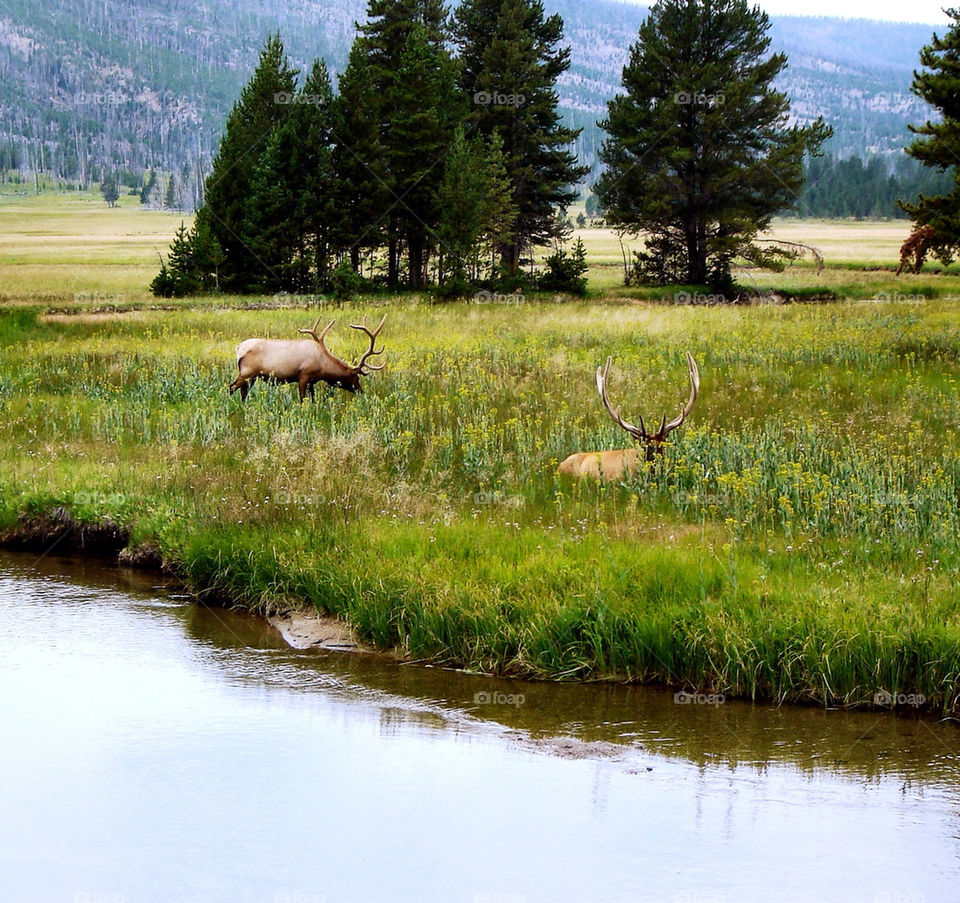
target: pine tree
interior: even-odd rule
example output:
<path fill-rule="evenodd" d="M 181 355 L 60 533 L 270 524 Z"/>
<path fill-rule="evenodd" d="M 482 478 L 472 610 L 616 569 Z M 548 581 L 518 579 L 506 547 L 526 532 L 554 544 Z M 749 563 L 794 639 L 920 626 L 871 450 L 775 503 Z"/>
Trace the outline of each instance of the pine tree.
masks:
<path fill-rule="evenodd" d="M 385 223 L 383 217 L 390 204 L 383 148 L 380 139 L 379 99 L 372 78 L 366 49 L 362 40 L 354 41 L 347 67 L 338 79 L 339 93 L 334 102 L 332 114 L 334 147 L 332 153 L 333 180 L 332 197 L 334 211 L 331 220 L 331 240 L 336 251 L 348 254 L 354 271 L 360 270 L 360 254 L 366 249 L 378 246 L 384 239 Z"/>
<path fill-rule="evenodd" d="M 411 31 L 417 24 L 426 29 L 428 42 L 441 45 L 447 38 L 447 24 L 448 14 L 444 0 L 368 0 L 366 21 L 359 28 L 375 79 L 383 84 L 396 80 L 395 74 L 399 69 L 404 48 Z"/>
<path fill-rule="evenodd" d="M 200 288 L 200 280 L 194 258 L 193 243 L 184 223 L 181 222 L 170 248 L 168 259 L 168 267 L 175 286 L 175 294 L 179 296 L 188 294 Z"/>
<path fill-rule="evenodd" d="M 329 234 L 333 212 L 330 198 L 331 166 L 331 109 L 334 97 L 325 63 L 316 60 L 304 84 L 292 97 L 290 114 L 272 132 L 252 178 L 244 225 L 244 243 L 251 251 L 250 271 L 254 286 L 263 291 L 311 291 L 325 281 L 329 265 Z"/>
<path fill-rule="evenodd" d="M 147 205 L 152 202 L 152 196 L 157 184 L 156 170 L 150 169 L 148 174 L 145 178 L 140 194 L 140 204 Z"/>
<path fill-rule="evenodd" d="M 588 268 L 586 249 L 582 239 L 578 237 L 573 247 L 572 253 L 568 253 L 563 247 L 557 247 L 554 253 L 546 259 L 547 269 L 540 277 L 539 288 L 543 290 L 567 293 L 581 296 L 586 294 L 587 286 L 586 276 Z"/>
<path fill-rule="evenodd" d="M 193 235 L 187 231 L 185 224 L 181 222 L 171 245 L 166 263 L 161 259 L 161 271 L 151 284 L 150 288 L 153 293 L 162 297 L 179 297 L 196 292 L 201 288 L 202 282 L 196 261 Z"/>
<path fill-rule="evenodd" d="M 783 54 L 770 54 L 769 19 L 759 8 L 748 6 L 747 0 L 659 0 L 643 24 L 622 75 L 625 92 L 608 102 L 608 119 L 600 125 L 610 134 L 600 155 L 607 168 L 594 189 L 611 225 L 631 233 L 647 232 L 648 261 L 658 280 L 728 287 L 732 260 L 739 254 L 769 264 L 773 262 L 754 242 L 757 233 L 767 228 L 774 213 L 795 203 L 803 183 L 805 153 L 816 153 L 831 132 L 820 120 L 806 127 L 788 127 L 789 99 L 771 86 L 788 62 Z"/>
<path fill-rule="evenodd" d="M 575 186 L 588 172 L 568 149 L 581 132 L 563 127 L 558 109 L 557 80 L 570 66 L 570 48 L 560 47 L 563 37 L 563 22 L 559 15 L 546 16 L 541 0 L 464 0 L 454 16 L 453 32 L 461 54 L 460 84 L 472 104 L 469 122 L 482 136 L 498 135 L 502 141 L 517 214 L 510 230 L 512 238 L 499 249 L 503 268 L 516 275 L 524 253 L 557 237 L 555 212 L 564 209 L 578 197 Z"/>
<path fill-rule="evenodd" d="M 168 210 L 172 210 L 177 206 L 175 182 L 174 175 L 171 173 L 164 198 L 163 205 L 164 209 Z"/>
<path fill-rule="evenodd" d="M 327 284 L 332 263 L 334 223 L 336 213 L 332 183 L 334 178 L 333 157 L 335 117 L 333 89 L 326 63 L 321 60 L 315 62 L 301 92 L 307 101 L 299 133 L 301 144 L 300 152 L 303 159 L 303 188 L 301 221 L 309 242 L 313 285 L 319 291 Z"/>
<path fill-rule="evenodd" d="M 279 34 L 268 39 L 261 53 L 257 68 L 228 117 L 220 146 L 205 186 L 205 209 L 210 227 L 225 255 L 221 275 L 225 288 L 242 291 L 258 278 L 260 270 L 245 241 L 247 208 L 255 171 L 275 127 L 284 121 L 291 110 L 298 72 L 290 67 Z"/>
<path fill-rule="evenodd" d="M 385 140 L 396 199 L 394 222 L 405 243 L 408 258 L 407 279 L 409 289 L 422 289 L 426 283 L 428 258 L 434 242 L 434 227 L 440 217 L 435 184 L 457 126 L 461 120 L 453 61 L 442 42 L 432 40 L 427 26 L 418 23 L 409 31 L 396 75 L 396 84 L 392 99 L 393 109 L 390 130 Z"/>
<path fill-rule="evenodd" d="M 453 293 L 464 292 L 468 287 L 484 278 L 481 256 L 491 252 L 510 239 L 509 232 L 516 214 L 512 201 L 511 186 L 504 162 L 501 141 L 496 135 L 485 143 L 480 137 L 466 138 L 463 127 L 458 127 L 445 162 L 444 173 L 437 194 L 439 218 L 436 234 L 439 256 L 439 281 Z"/>
<path fill-rule="evenodd" d="M 159 272 L 151 282 L 149 288 L 152 294 L 158 297 L 169 298 L 174 296 L 174 284 L 168 268 L 161 254 L 160 259 L 161 267 Z"/>
<path fill-rule="evenodd" d="M 939 119 L 909 129 L 918 136 L 906 149 L 911 157 L 941 174 L 950 172 L 951 190 L 947 193 L 931 196 L 920 195 L 915 203 L 899 203 L 917 226 L 932 225 L 936 234 L 930 250 L 945 264 L 951 263 L 960 242 L 960 168 L 958 162 L 960 151 L 960 9 L 947 9 L 952 23 L 943 38 L 934 34 L 930 44 L 921 49 L 920 61 L 924 71 L 914 73 L 912 91 L 940 113 Z"/>
<path fill-rule="evenodd" d="M 422 226 L 414 222 L 425 202 L 423 188 L 415 180 L 422 177 L 422 165 L 438 166 L 443 158 L 437 156 L 436 133 L 446 116 L 443 108 L 447 102 L 444 84 L 449 74 L 449 55 L 446 49 L 447 13 L 443 0 L 368 0 L 366 23 L 360 27 L 359 50 L 366 56 L 365 67 L 371 88 L 372 114 L 380 125 L 384 204 L 377 221 L 383 223 L 388 253 L 388 284 L 394 287 L 400 284 L 400 252 L 402 239 L 408 242 L 408 283 L 415 288 L 421 286 L 426 244 Z M 427 130 L 421 135 L 415 134 L 413 122 L 419 119 Z M 448 142 L 453 132 L 449 127 L 446 137 Z M 427 80 L 423 87 L 417 83 L 420 78 Z M 418 194 L 415 198 L 407 197 L 412 190 Z"/>
<path fill-rule="evenodd" d="M 508 168 L 508 161 L 501 136 L 495 133 L 485 140 L 484 169 L 487 187 L 477 251 L 489 258 L 491 267 L 490 278 L 494 278 L 496 274 L 493 270 L 495 256 L 505 247 L 512 247 L 515 240 L 515 230 L 519 216 L 519 209 L 515 197 L 514 187 Z"/>
<path fill-rule="evenodd" d="M 105 170 L 102 176 L 100 190 L 105 201 L 109 207 L 116 207 L 119 196 L 119 192 L 117 180 L 115 175 Z"/>
<path fill-rule="evenodd" d="M 219 290 L 219 270 L 223 263 L 224 257 L 222 249 L 205 216 L 198 216 L 195 220 L 190 236 L 190 244 L 192 260 L 200 284 L 200 288 L 207 291 L 214 291 Z"/>

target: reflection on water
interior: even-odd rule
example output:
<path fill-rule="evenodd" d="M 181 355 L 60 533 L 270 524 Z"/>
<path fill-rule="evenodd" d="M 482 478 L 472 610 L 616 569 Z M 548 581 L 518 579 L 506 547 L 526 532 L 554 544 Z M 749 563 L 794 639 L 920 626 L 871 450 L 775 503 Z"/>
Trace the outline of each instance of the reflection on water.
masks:
<path fill-rule="evenodd" d="M 19 901 L 327 901 L 675 901 L 826 900 L 927 903 L 960 899 L 960 733 L 954 725 L 871 714 L 745 705 L 675 705 L 672 694 L 640 688 L 499 681 L 361 656 L 291 651 L 260 619 L 199 607 L 143 576 L 70 560 L 4 556 L 0 569 L 0 899 Z"/>

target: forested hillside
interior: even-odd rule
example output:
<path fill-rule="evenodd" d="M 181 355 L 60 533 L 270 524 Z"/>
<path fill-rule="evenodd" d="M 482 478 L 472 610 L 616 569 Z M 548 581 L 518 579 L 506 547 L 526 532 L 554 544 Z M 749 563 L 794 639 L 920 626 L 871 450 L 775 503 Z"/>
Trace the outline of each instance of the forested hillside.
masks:
<path fill-rule="evenodd" d="M 316 55 L 325 58 L 335 76 L 343 68 L 356 21 L 364 16 L 364 0 L 228 0 L 61 0 L 54 6 L 29 0 L 7 0 L 0 9 L 0 171 L 42 172 L 86 184 L 98 178 L 102 167 L 131 172 L 133 184 L 148 167 L 174 173 L 181 202 L 190 207 L 196 199 L 197 172 L 206 171 L 226 117 L 268 33 L 279 30 L 294 61 L 305 69 Z M 908 90 L 918 51 L 934 30 L 929 26 L 826 19 L 782 18 L 774 20 L 774 45 L 790 54 L 790 65 L 781 82 L 794 100 L 794 113 L 804 122 L 822 113 L 836 131 L 829 150 L 839 157 L 895 154 L 905 143 L 907 122 L 923 121 L 928 111 Z M 622 66 L 646 10 L 641 6 L 604 0 L 547 0 L 546 7 L 563 15 L 574 64 L 561 80 L 561 108 L 569 123 L 585 129 L 576 147 L 582 160 L 595 168 L 597 147 L 604 137 L 595 122 L 605 114 L 605 101 L 617 90 Z"/>

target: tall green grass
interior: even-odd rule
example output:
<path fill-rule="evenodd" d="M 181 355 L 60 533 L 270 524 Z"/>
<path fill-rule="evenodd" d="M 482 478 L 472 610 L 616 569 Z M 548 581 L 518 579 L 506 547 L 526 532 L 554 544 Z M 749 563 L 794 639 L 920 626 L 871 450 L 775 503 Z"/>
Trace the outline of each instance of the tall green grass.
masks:
<path fill-rule="evenodd" d="M 301 407 L 292 388 L 256 386 L 245 406 L 225 392 L 234 375 L 233 346 L 248 335 L 290 336 L 315 315 L 312 311 L 180 309 L 109 318 L 46 318 L 23 307 L 0 312 L 0 521 L 63 506 L 82 519 L 110 518 L 129 526 L 136 542 L 155 542 L 197 587 L 255 608 L 307 603 L 345 617 L 372 643 L 400 646 L 408 655 L 506 674 L 657 681 L 758 698 L 859 703 L 879 691 L 920 694 L 944 712 L 956 708 L 960 667 L 960 451 L 957 444 L 960 318 L 950 302 L 710 309 L 613 304 L 425 305 L 402 301 L 387 310 L 387 370 L 368 379 L 362 397 L 329 390 Z M 572 451 L 624 447 L 628 438 L 609 422 L 596 397 L 592 372 L 609 353 L 615 358 L 610 391 L 628 416 L 674 413 L 686 393 L 683 353 L 695 353 L 703 375 L 701 399 L 658 472 L 620 485 L 577 484 L 556 476 L 557 463 Z M 348 306 L 336 312 L 333 348 L 349 359 L 361 345 L 346 325 L 370 310 Z"/>

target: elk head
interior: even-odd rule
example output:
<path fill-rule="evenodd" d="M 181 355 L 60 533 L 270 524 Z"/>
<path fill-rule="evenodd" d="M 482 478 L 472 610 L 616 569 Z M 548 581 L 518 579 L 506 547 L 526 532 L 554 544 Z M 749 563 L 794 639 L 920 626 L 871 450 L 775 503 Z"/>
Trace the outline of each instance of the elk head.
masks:
<path fill-rule="evenodd" d="M 622 419 L 619 406 L 615 409 L 611 403 L 607 391 L 607 385 L 612 359 L 608 357 L 605 367 L 597 369 L 597 387 L 605 408 L 615 423 L 631 435 L 641 447 L 610 451 L 574 453 L 561 463 L 558 472 L 578 477 L 590 477 L 598 479 L 622 479 L 637 472 L 641 454 L 649 467 L 653 468 L 671 432 L 683 424 L 693 407 L 699 390 L 700 380 L 697 364 L 691 354 L 686 353 L 691 387 L 689 398 L 677 417 L 668 423 L 664 414 L 659 428 L 654 434 L 648 431 L 642 417 L 639 418 L 639 426 L 635 426 Z"/>
<path fill-rule="evenodd" d="M 316 333 L 322 317 L 318 317 L 312 328 L 298 330 L 299 333 L 311 336 L 328 362 L 328 374 L 321 377 L 331 385 L 335 385 L 348 391 L 362 393 L 362 388 L 359 380 L 360 376 L 367 376 L 370 372 L 383 370 L 385 365 L 372 365 L 368 363 L 369 358 L 383 354 L 385 348 L 375 349 L 376 341 L 386 321 L 385 314 L 377 328 L 371 331 L 366 324 L 366 316 L 362 319 L 361 324 L 350 324 L 350 328 L 364 332 L 370 340 L 370 347 L 362 356 L 356 365 L 350 365 L 331 353 L 325 345 L 325 337 L 336 321 L 332 319 L 320 334 Z"/>
<path fill-rule="evenodd" d="M 653 462 L 656 456 L 661 453 L 670 433 L 683 424 L 693 407 L 699 390 L 700 380 L 698 368 L 693 356 L 686 352 L 691 386 L 690 396 L 678 415 L 668 423 L 664 414 L 659 428 L 654 434 L 648 431 L 642 417 L 638 415 L 639 426 L 635 426 L 625 421 L 620 414 L 621 407 L 614 409 L 607 394 L 607 384 L 612 358 L 608 357 L 605 367 L 597 369 L 597 387 L 605 407 L 613 421 L 632 436 L 645 449 L 647 462 Z"/>

